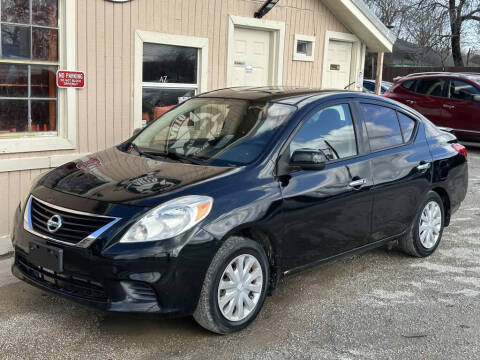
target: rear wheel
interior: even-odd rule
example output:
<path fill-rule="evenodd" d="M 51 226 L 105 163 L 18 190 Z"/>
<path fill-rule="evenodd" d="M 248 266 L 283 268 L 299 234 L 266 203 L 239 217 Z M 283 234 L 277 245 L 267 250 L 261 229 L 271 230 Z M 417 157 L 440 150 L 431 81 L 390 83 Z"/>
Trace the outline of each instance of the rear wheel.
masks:
<path fill-rule="evenodd" d="M 202 289 L 199 302 L 193 316 L 201 326 L 215 333 L 226 334 L 241 330 L 247 326 L 255 319 L 264 303 L 269 276 L 269 264 L 263 248 L 257 243 L 249 239 L 238 237 L 232 237 L 225 242 L 219 250 L 212 261 L 207 272 Z"/>
<path fill-rule="evenodd" d="M 439 244 L 443 233 L 445 215 L 444 206 L 441 198 L 436 192 L 430 191 L 423 202 L 418 211 L 410 231 L 400 242 L 400 246 L 403 251 L 415 257 L 425 257 L 430 255 L 435 251 Z"/>

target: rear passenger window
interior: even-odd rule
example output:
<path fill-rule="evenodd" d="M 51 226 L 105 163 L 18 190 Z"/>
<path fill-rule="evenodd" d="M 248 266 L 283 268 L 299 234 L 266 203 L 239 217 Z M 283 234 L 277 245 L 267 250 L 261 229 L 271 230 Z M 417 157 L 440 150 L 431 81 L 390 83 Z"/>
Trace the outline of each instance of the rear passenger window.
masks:
<path fill-rule="evenodd" d="M 323 151 L 328 160 L 334 160 L 349 157 L 357 155 L 357 146 L 355 132 L 349 105 L 344 104 L 332 106 L 323 109 L 317 112 L 305 122 L 290 144 L 290 156 L 296 149 L 311 149 Z"/>
<path fill-rule="evenodd" d="M 403 135 L 404 140 L 405 142 L 409 142 L 411 140 L 415 126 L 416 122 L 414 120 L 407 116 L 402 113 L 398 112 L 398 116 L 400 123 L 401 128 Z"/>
<path fill-rule="evenodd" d="M 361 106 L 366 124 L 371 150 L 375 151 L 403 144 L 403 140 L 397 115 L 395 110 L 382 106 L 370 104 L 361 104 Z"/>
<path fill-rule="evenodd" d="M 405 81 L 400 85 L 404 88 L 408 90 L 413 90 L 414 88 L 415 80 L 409 80 Z"/>
<path fill-rule="evenodd" d="M 423 95 L 440 97 L 444 96 L 444 91 L 446 84 L 445 79 L 437 78 L 424 78 L 420 79 L 416 89 L 416 92 Z"/>

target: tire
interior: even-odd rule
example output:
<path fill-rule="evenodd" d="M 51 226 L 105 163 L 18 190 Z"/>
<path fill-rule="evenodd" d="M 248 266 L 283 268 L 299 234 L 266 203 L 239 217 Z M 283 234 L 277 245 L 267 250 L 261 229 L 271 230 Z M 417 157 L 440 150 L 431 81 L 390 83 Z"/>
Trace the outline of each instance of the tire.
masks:
<path fill-rule="evenodd" d="M 256 317 L 260 311 L 265 300 L 269 278 L 269 263 L 264 250 L 257 242 L 241 237 L 231 237 L 223 244 L 214 257 L 207 271 L 197 307 L 193 315 L 198 324 L 208 330 L 218 334 L 226 334 L 238 331 L 248 326 Z M 237 270 L 242 263 L 248 270 L 251 265 L 251 270 L 245 273 L 246 285 L 234 286 L 225 291 L 219 284 L 239 284 L 243 282 L 230 279 L 228 271 Z M 222 309 L 219 304 L 221 300 L 228 300 L 234 294 L 232 300 L 224 302 Z M 249 299 L 250 309 L 248 309 L 246 295 Z M 253 283 L 249 281 L 254 278 Z M 231 315 L 228 310 L 232 310 Z"/>
<path fill-rule="evenodd" d="M 445 211 L 443 201 L 437 193 L 433 191 L 429 191 L 416 214 L 414 221 L 408 234 L 403 238 L 399 242 L 400 249 L 404 252 L 415 257 L 427 257 L 434 253 L 440 242 L 443 233 L 445 217 Z M 422 222 L 422 215 L 429 205 L 431 209 L 438 209 L 439 213 L 439 218 L 436 216 L 432 217 L 436 219 L 433 223 L 439 222 L 439 226 L 432 226 L 436 229 L 431 229 L 433 238 L 429 241 L 424 237 L 422 241 L 421 232 L 426 230 L 421 226 Z M 428 237 L 428 225 L 427 227 L 427 239 Z"/>

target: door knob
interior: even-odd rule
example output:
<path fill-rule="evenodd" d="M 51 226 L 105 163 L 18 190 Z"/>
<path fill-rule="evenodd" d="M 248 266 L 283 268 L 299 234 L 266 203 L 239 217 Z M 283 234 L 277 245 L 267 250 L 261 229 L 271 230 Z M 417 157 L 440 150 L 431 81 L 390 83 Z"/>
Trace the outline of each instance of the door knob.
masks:
<path fill-rule="evenodd" d="M 353 188 L 359 188 L 363 186 L 367 183 L 367 180 L 362 178 L 363 179 L 360 179 L 354 180 L 349 183 L 349 186 Z"/>
<path fill-rule="evenodd" d="M 455 106 L 447 104 L 443 104 L 443 108 L 450 109 L 450 110 L 455 108 Z"/>
<path fill-rule="evenodd" d="M 421 171 L 429 169 L 431 165 L 431 163 L 427 162 L 423 162 L 421 163 L 417 166 L 417 170 Z"/>

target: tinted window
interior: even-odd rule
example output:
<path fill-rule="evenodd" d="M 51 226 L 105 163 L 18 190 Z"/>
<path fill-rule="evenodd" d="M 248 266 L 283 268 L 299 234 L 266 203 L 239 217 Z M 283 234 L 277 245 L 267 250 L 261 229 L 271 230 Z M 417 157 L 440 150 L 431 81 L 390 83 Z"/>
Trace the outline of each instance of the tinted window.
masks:
<path fill-rule="evenodd" d="M 382 106 L 370 104 L 362 104 L 361 106 L 366 123 L 370 144 L 371 150 L 374 151 L 402 144 L 403 142 L 402 134 L 400 128 L 398 119 L 395 110 Z"/>
<path fill-rule="evenodd" d="M 342 104 L 326 108 L 319 111 L 306 121 L 293 140 L 290 145 L 290 155 L 296 150 L 302 148 L 321 150 L 324 152 L 328 159 L 333 160 L 353 156 L 357 154 L 357 147 L 355 133 L 349 106 L 346 104 Z"/>
<path fill-rule="evenodd" d="M 180 83 L 197 84 L 197 72 L 198 52 L 197 48 L 158 44 L 144 43 L 143 66 L 143 82 L 149 82 L 172 83 Z"/>
<path fill-rule="evenodd" d="M 416 90 L 417 93 L 430 96 L 435 96 L 439 97 L 443 96 L 446 82 L 445 79 L 435 78 L 425 78 L 420 80 L 419 81 Z"/>
<path fill-rule="evenodd" d="M 405 143 L 406 142 L 410 141 L 415 127 L 416 121 L 407 116 L 401 113 L 398 113 L 398 117 L 400 122 L 401 128 L 403 135 Z"/>
<path fill-rule="evenodd" d="M 417 80 L 409 80 L 405 81 L 400 85 L 404 88 L 409 90 L 413 90 L 414 89 L 414 85 L 416 81 Z"/>
<path fill-rule="evenodd" d="M 474 95 L 480 94 L 480 90 L 468 83 L 463 81 L 457 80 L 451 80 L 449 90 L 449 98 L 467 101 L 472 101 Z"/>
<path fill-rule="evenodd" d="M 368 90 L 373 92 L 375 89 L 375 84 L 370 82 L 365 81 L 363 84 L 364 88 L 366 88 Z"/>
<path fill-rule="evenodd" d="M 253 161 L 264 152 L 272 139 L 296 108 L 292 106 L 282 104 L 247 101 L 247 100 L 195 98 L 186 101 L 161 116 L 135 138 L 134 143 L 140 150 L 161 156 L 167 153 L 179 156 L 184 156 L 190 159 L 208 163 L 214 166 L 225 166 L 243 165 Z"/>

